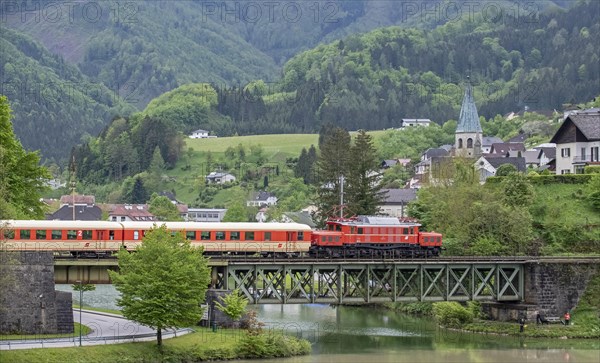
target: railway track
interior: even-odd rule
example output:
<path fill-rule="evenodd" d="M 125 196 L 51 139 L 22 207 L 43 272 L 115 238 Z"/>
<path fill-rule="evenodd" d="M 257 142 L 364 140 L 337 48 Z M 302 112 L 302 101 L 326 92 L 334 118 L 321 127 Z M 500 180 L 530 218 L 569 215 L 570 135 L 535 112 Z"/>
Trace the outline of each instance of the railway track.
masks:
<path fill-rule="evenodd" d="M 391 258 L 380 257 L 366 258 L 316 258 L 304 257 L 282 258 L 243 256 L 209 256 L 210 260 L 215 261 L 234 263 L 340 263 L 344 262 L 365 263 L 390 263 L 394 262 L 417 263 L 425 263 L 429 262 L 436 263 L 445 262 L 450 263 L 497 262 L 504 262 L 509 263 L 513 262 L 544 263 L 559 263 L 563 262 L 567 263 L 600 263 L 600 255 L 596 256 L 457 256 L 437 257 Z M 113 257 L 97 258 L 78 258 L 55 256 L 55 261 L 87 261 L 104 261 L 117 260 Z"/>

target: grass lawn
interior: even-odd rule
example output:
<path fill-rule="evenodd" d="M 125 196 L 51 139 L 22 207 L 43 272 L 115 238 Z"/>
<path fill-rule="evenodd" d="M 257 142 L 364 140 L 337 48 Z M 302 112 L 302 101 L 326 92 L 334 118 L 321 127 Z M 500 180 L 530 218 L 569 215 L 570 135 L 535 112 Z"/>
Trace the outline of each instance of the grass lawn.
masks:
<path fill-rule="evenodd" d="M 37 349 L 5 351 L 0 352 L 2 362 L 125 362 L 157 362 L 161 361 L 176 362 L 182 362 L 233 359 L 249 357 L 242 346 L 245 340 L 246 335 L 244 331 L 231 329 L 222 329 L 214 332 L 206 328 L 197 328 L 195 333 L 185 335 L 180 337 L 169 339 L 163 341 L 164 348 L 162 354 L 158 349 L 155 341 L 146 342 L 63 348 Z M 308 342 L 273 334 L 273 350 L 264 352 L 264 357 L 288 356 L 306 354 L 310 353 L 310 346 Z M 281 347 L 287 345 L 287 350 Z"/>
<path fill-rule="evenodd" d="M 22 334 L 0 335 L 0 340 L 19 340 L 42 339 L 56 338 L 75 337 L 79 337 L 79 333 L 81 328 L 81 334 L 85 335 L 89 334 L 92 330 L 88 327 L 84 325 L 81 325 L 75 321 L 74 326 L 74 333 L 64 334 L 40 334 L 26 335 Z"/>

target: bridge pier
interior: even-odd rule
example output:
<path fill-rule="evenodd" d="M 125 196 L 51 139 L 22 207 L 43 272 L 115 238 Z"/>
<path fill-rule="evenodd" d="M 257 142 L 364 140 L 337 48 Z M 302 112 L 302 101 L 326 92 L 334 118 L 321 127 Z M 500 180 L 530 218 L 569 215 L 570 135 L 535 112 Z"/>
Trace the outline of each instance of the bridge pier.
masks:
<path fill-rule="evenodd" d="M 587 260 L 575 261 L 572 259 L 557 260 L 552 262 L 540 261 L 530 262 L 525 265 L 525 302 L 536 306 L 539 311 L 547 316 L 557 316 L 562 317 L 566 311 L 570 310 L 576 307 L 590 280 L 595 276 L 600 273 L 600 265 L 597 260 Z M 536 316 L 532 316 L 534 320 Z"/>

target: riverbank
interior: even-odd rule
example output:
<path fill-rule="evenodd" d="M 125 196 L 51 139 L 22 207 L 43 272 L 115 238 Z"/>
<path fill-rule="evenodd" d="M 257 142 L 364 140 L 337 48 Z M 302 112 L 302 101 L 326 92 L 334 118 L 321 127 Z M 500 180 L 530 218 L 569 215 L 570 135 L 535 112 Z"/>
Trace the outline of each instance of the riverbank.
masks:
<path fill-rule="evenodd" d="M 181 337 L 164 340 L 162 352 L 158 349 L 155 341 L 147 342 L 68 348 L 59 348 L 1 351 L 2 361 L 15 362 L 94 362 L 100 363 L 125 361 L 132 362 L 192 362 L 216 360 L 228 360 L 250 358 L 275 358 L 305 355 L 311 353 L 311 347 L 308 341 L 284 335 L 278 332 L 266 331 L 259 334 L 248 334 L 245 330 L 231 329 L 221 329 L 214 332 L 207 328 L 194 328 L 195 332 Z"/>

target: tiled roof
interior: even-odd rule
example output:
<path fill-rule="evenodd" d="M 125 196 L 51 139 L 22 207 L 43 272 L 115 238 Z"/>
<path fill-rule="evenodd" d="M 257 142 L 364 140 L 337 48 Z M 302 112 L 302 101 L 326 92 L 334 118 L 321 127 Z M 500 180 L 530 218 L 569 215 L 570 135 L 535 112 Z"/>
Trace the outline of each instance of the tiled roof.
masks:
<path fill-rule="evenodd" d="M 538 158 L 541 156 L 542 152 L 543 152 L 548 159 L 555 159 L 556 155 L 556 148 L 554 147 L 540 147 L 542 148 L 538 148 L 539 152 L 538 154 Z"/>
<path fill-rule="evenodd" d="M 491 136 L 484 136 L 482 139 L 482 146 L 491 146 L 492 144 L 499 143 L 503 143 L 503 140 L 497 137 Z"/>
<path fill-rule="evenodd" d="M 500 166 L 504 164 L 510 164 L 516 167 L 518 171 L 522 172 L 526 171 L 526 163 L 524 157 L 507 157 L 503 158 L 499 157 L 485 158 L 496 170 Z"/>
<path fill-rule="evenodd" d="M 75 201 L 75 205 L 79 204 L 94 205 L 95 203 L 95 197 L 91 195 L 65 195 L 61 196 L 60 201 L 61 205 L 72 205 L 73 203 L 73 198 Z"/>
<path fill-rule="evenodd" d="M 600 112 L 598 113 L 579 113 L 568 117 L 589 141 L 595 141 L 600 140 Z"/>
<path fill-rule="evenodd" d="M 506 142 L 508 143 L 496 143 L 492 144 L 492 148 L 491 153 L 498 154 L 502 154 L 506 155 L 510 151 L 519 151 L 523 152 L 527 151 L 523 143 L 510 143 Z"/>
<path fill-rule="evenodd" d="M 111 206 L 109 212 L 109 216 L 126 216 L 133 220 L 138 221 L 150 220 L 151 221 L 156 220 L 154 215 L 148 211 L 148 205 L 144 204 L 135 204 L 131 205 L 127 204 L 116 204 Z"/>
<path fill-rule="evenodd" d="M 443 156 L 447 156 L 448 155 L 448 151 L 446 149 L 440 148 L 431 148 L 424 152 L 428 159 L 435 157 Z"/>
<path fill-rule="evenodd" d="M 82 221 L 86 221 L 101 220 L 102 216 L 102 210 L 97 206 L 81 206 L 75 205 L 75 220 Z M 73 220 L 73 207 L 65 205 L 58 210 L 52 214 L 48 215 L 47 219 L 52 220 Z"/>
<path fill-rule="evenodd" d="M 405 204 L 416 199 L 416 190 L 412 189 L 382 189 L 382 193 L 384 196 L 384 204 Z"/>

